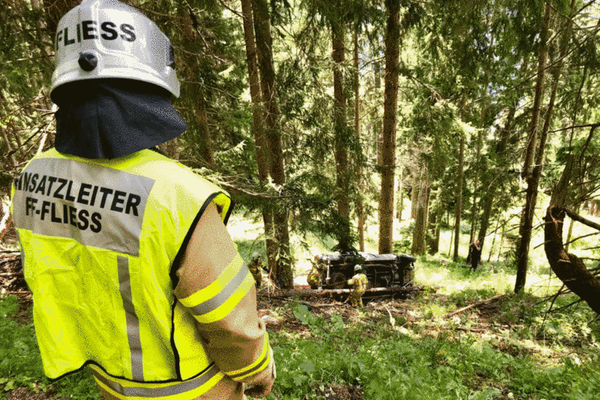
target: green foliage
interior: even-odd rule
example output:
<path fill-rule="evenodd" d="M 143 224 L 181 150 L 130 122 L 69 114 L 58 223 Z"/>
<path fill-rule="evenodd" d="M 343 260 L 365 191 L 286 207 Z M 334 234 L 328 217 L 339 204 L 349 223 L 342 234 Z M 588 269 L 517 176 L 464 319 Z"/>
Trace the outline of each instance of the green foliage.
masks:
<path fill-rule="evenodd" d="M 9 318 L 0 318 L 0 388 L 5 392 L 9 391 L 18 387 L 24 386 L 32 388 L 34 383 L 41 382 L 47 385 L 48 381 L 44 378 L 41 359 L 39 352 L 32 325 L 18 326 L 16 322 Z M 13 305 L 11 300 L 4 299 L 0 303 L 3 310 L 10 309 Z"/>
<path fill-rule="evenodd" d="M 471 288 L 466 288 L 459 292 L 452 293 L 449 297 L 451 301 L 455 303 L 459 307 L 469 304 L 473 302 L 489 298 L 496 294 L 496 290 L 491 287 L 486 287 L 482 288 L 475 289 Z"/>
<path fill-rule="evenodd" d="M 282 332 L 271 333 L 278 370 L 278 377 L 274 391 L 279 399 L 317 399 L 323 386 L 341 382 L 362 387 L 366 398 L 389 399 L 492 399 L 512 391 L 516 398 L 574 399 L 587 398 L 600 388 L 596 352 L 587 362 L 575 361 L 567 357 L 554 367 L 541 367 L 533 357 L 514 356 L 499 350 L 495 345 L 461 333 L 450 331 L 438 337 L 412 337 L 399 330 L 391 331 L 376 324 L 342 322 L 338 316 L 327 321 L 311 315 L 309 310 L 301 305 L 294 308 L 296 317 L 313 328 L 314 339 Z"/>
<path fill-rule="evenodd" d="M 0 295 L 0 318 L 5 319 L 10 316 L 14 314 L 18 311 L 18 297 L 11 295 L 8 296 Z"/>
<path fill-rule="evenodd" d="M 4 398 L 7 392 L 20 387 L 25 387 L 34 393 L 49 391 L 57 392 L 61 396 L 65 396 L 85 400 L 100 400 L 101 396 L 91 374 L 85 369 L 54 382 L 52 382 L 44 375 L 41 357 L 35 336 L 33 324 L 19 326 L 11 317 L 18 311 L 18 301 L 16 296 L 0 297 L 0 399 Z"/>
<path fill-rule="evenodd" d="M 440 291 L 428 290 L 425 297 L 403 304 L 419 318 L 395 317 L 392 325 L 387 315 L 377 317 L 370 306 L 357 312 L 318 314 L 305 304 L 292 301 L 286 306 L 293 317 L 310 330 L 297 332 L 284 330 L 270 333 L 278 374 L 274 389 L 268 399 L 322 399 L 327 387 L 346 386 L 360 387 L 367 399 L 442 399 L 455 400 L 472 399 L 491 400 L 512 393 L 514 398 L 527 399 L 568 400 L 594 399 L 600 389 L 599 351 L 600 329 L 591 312 L 586 307 L 570 308 L 544 316 L 545 305 L 539 303 L 540 299 L 527 292 L 510 297 L 494 317 L 489 332 L 496 332 L 489 337 L 472 335 L 467 328 L 472 326 L 467 314 L 455 321 L 445 322 L 444 315 L 451 310 L 496 295 L 503 287 L 503 279 L 496 279 L 502 274 L 489 270 L 477 275 L 466 273 L 456 264 L 443 265 L 439 262 L 421 258 L 418 263 L 418 279 L 437 274 L 438 283 L 443 282 L 447 290 L 447 296 L 439 296 Z M 0 398 L 14 388 L 25 387 L 34 392 L 49 392 L 72 398 L 99 400 L 100 396 L 92 377 L 86 370 L 68 376 L 56 382 L 50 382 L 43 374 L 41 361 L 32 325 L 19 326 L 10 317 L 15 315 L 19 305 L 13 295 L 0 298 L 0 314 L 9 317 L 0 319 Z M 547 359 L 544 348 L 554 352 L 564 348 L 559 358 Z M 571 303 L 571 299 L 561 297 L 556 303 L 557 310 Z M 502 336 L 507 326 L 513 326 L 510 336 Z M 280 310 L 283 316 L 288 310 Z"/>

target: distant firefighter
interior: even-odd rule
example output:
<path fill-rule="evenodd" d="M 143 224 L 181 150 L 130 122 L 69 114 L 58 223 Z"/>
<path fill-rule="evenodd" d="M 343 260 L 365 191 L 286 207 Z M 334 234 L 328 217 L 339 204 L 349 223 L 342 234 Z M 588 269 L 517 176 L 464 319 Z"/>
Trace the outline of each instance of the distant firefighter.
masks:
<path fill-rule="evenodd" d="M 348 301 L 350 301 L 351 305 L 355 307 L 360 305 L 361 306 L 363 305 L 362 300 L 362 296 L 365 292 L 367 288 L 368 280 L 367 276 L 363 273 L 361 265 L 357 264 L 354 268 L 355 275 L 346 283 L 353 286 L 353 291 L 348 298 Z"/>
<path fill-rule="evenodd" d="M 322 285 L 321 278 L 323 270 L 323 266 L 319 262 L 320 258 L 319 254 L 311 261 L 312 265 L 312 268 L 307 278 L 308 283 L 312 289 L 316 289 Z"/>
<path fill-rule="evenodd" d="M 470 244 L 471 256 L 471 270 L 477 270 L 478 265 L 480 261 L 481 255 L 481 246 L 480 241 L 478 238 L 476 241 Z"/>
<path fill-rule="evenodd" d="M 262 276 L 261 269 L 263 268 L 262 259 L 259 254 L 255 252 L 252 256 L 251 260 L 247 265 L 255 281 L 257 289 L 261 286 L 262 280 Z"/>

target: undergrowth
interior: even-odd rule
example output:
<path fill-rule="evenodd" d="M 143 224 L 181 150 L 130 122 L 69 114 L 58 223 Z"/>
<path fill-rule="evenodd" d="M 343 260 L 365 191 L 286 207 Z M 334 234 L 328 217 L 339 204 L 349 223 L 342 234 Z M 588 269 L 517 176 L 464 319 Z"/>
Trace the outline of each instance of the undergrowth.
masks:
<path fill-rule="evenodd" d="M 49 392 L 57 396 L 61 396 L 84 400 L 91 399 L 99 400 L 101 397 L 92 377 L 86 370 L 75 373 L 56 381 L 52 381 L 45 377 L 38 345 L 35 336 L 33 324 L 20 325 L 11 318 L 18 312 L 18 301 L 16 296 L 0 296 L 0 399 L 6 398 L 6 394 L 16 388 L 24 387 L 34 393 Z"/>
<path fill-rule="evenodd" d="M 294 305 L 294 315 L 311 329 L 310 340 L 304 335 L 281 332 L 271 335 L 276 357 L 279 363 L 277 389 L 278 399 L 321 399 L 322 388 L 330 384 L 343 382 L 362 387 L 365 399 L 411 400 L 434 399 L 477 399 L 481 400 L 504 399 L 595 399 L 600 388 L 599 354 L 597 350 L 588 353 L 586 361 L 570 356 L 555 360 L 553 366 L 543 366 L 532 352 L 512 352 L 500 347 L 494 340 L 487 340 L 451 327 L 434 337 L 426 334 L 415 335 L 405 328 L 383 328 L 379 322 L 345 322 L 339 314 L 333 314 L 329 320 L 316 316 L 303 304 Z"/>
<path fill-rule="evenodd" d="M 435 258 L 417 261 L 417 281 L 423 288 L 423 294 L 415 299 L 380 305 L 381 314 L 373 304 L 346 314 L 335 312 L 324 314 L 292 300 L 275 312 L 293 318 L 305 328 L 300 330 L 283 329 L 270 333 L 278 375 L 270 400 L 292 400 L 327 399 L 333 387 L 358 388 L 365 399 L 416 400 L 503 400 L 510 399 L 533 400 L 595 400 L 600 390 L 600 329 L 593 313 L 582 302 L 571 305 L 576 297 L 559 297 L 554 304 L 555 312 L 547 313 L 550 302 L 541 301 L 551 294 L 555 283 L 534 285 L 518 296 L 511 293 L 512 272 L 487 264 L 473 274 L 463 266 Z M 46 392 L 49 398 L 101 399 L 90 373 L 82 371 L 57 381 L 45 379 L 32 323 L 18 324 L 13 318 L 19 306 L 16 296 L 0 296 L 0 400 L 14 388 L 25 387 L 33 393 Z M 483 315 L 471 309 L 452 316 L 456 310 L 501 295 L 502 300 L 490 315 Z M 403 313 L 392 316 L 391 309 Z"/>

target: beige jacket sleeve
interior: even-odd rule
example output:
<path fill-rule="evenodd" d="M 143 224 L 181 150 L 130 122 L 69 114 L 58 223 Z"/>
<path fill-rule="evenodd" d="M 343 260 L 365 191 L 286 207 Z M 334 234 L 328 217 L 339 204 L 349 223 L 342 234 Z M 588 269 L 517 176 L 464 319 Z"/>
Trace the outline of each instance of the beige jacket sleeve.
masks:
<path fill-rule="evenodd" d="M 236 381 L 250 384 L 251 388 L 246 393 L 255 397 L 266 397 L 271 390 L 275 377 L 275 367 L 272 353 L 264 323 L 257 316 L 256 291 L 253 278 L 240 256 L 215 207 L 212 203 L 205 211 L 194 230 L 177 273 L 179 281 L 174 293 L 194 316 L 197 322 L 197 327 L 203 339 L 203 344 L 208 354 L 216 363 L 223 372 Z"/>

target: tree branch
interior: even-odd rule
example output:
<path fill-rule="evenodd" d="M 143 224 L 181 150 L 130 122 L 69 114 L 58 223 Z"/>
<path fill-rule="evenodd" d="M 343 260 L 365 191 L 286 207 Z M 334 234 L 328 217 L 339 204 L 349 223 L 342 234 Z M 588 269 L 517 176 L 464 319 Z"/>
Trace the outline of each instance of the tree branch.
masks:
<path fill-rule="evenodd" d="M 557 129 L 550 131 L 550 133 L 554 133 L 572 129 L 586 128 L 589 127 L 593 129 L 597 128 L 599 125 L 600 127 L 600 123 L 589 123 L 591 124 L 576 125 L 565 127 Z"/>
<path fill-rule="evenodd" d="M 585 218 L 574 212 L 568 209 L 565 209 L 566 212 L 568 216 L 572 219 L 590 227 L 600 231 L 600 224 Z"/>

